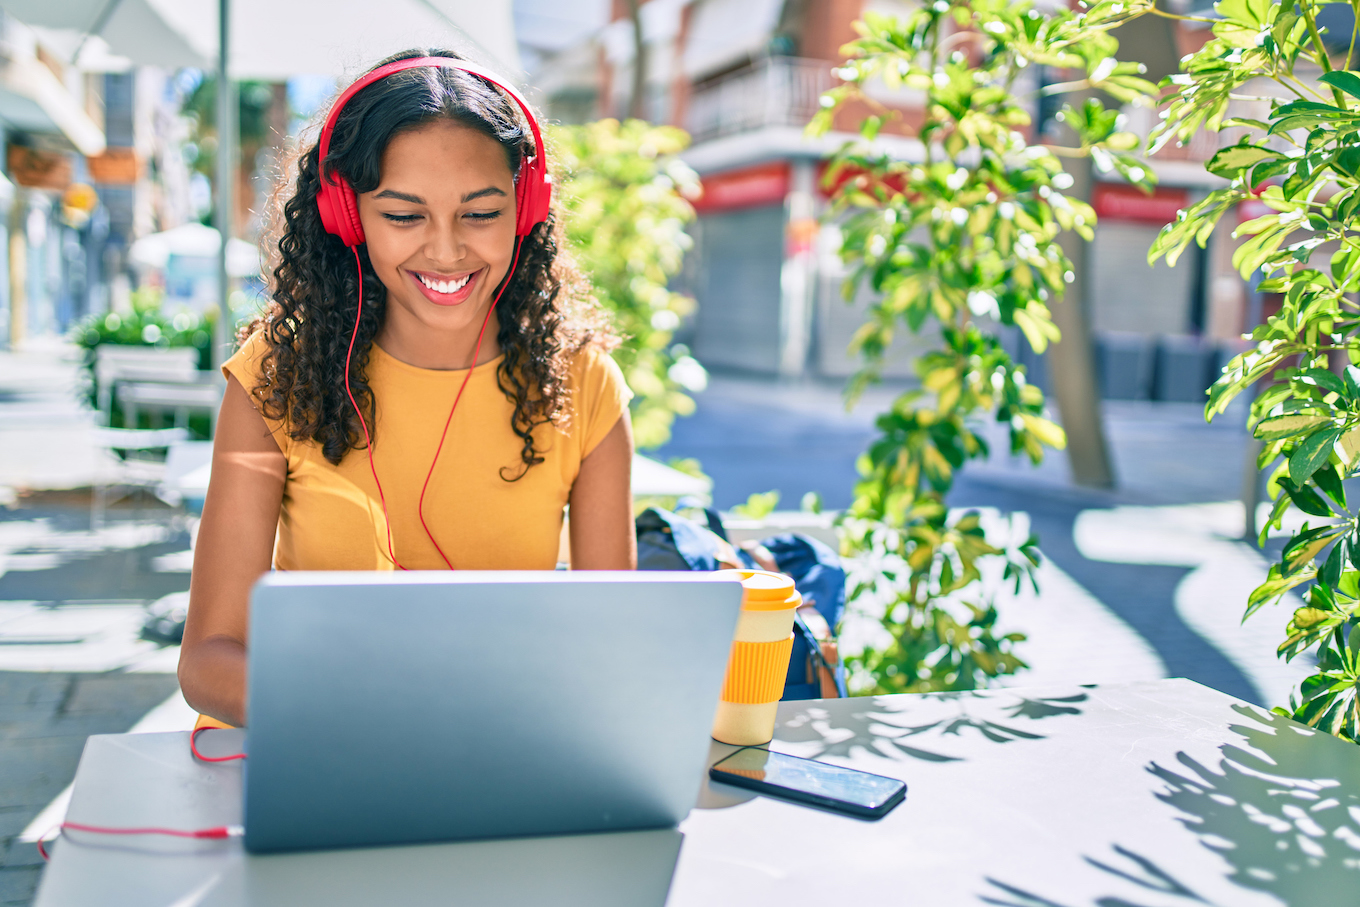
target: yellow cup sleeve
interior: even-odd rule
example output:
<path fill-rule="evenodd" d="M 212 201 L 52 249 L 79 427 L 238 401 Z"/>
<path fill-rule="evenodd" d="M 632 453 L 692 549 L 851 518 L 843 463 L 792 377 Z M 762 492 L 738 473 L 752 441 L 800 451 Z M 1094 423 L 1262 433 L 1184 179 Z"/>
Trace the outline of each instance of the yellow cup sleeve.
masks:
<path fill-rule="evenodd" d="M 728 669 L 721 696 L 723 701 L 744 704 L 761 704 L 777 701 L 782 695 L 793 643 L 793 633 L 787 639 L 774 642 L 733 642 Z"/>

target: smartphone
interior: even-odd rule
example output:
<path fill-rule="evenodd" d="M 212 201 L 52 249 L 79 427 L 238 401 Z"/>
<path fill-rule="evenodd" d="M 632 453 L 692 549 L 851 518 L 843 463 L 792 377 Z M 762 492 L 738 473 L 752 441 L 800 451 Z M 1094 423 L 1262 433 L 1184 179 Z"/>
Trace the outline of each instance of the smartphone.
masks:
<path fill-rule="evenodd" d="M 885 815 L 905 798 L 907 784 L 896 779 L 770 751 L 761 747 L 745 747 L 710 767 L 709 777 L 713 780 L 859 817 L 876 819 Z"/>

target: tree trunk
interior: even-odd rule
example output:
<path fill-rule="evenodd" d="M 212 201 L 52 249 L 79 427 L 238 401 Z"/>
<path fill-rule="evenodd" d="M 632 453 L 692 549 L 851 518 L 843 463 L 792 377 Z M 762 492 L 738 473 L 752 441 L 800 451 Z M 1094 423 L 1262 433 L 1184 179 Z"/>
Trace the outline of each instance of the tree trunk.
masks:
<path fill-rule="evenodd" d="M 1062 341 L 1051 348 L 1049 356 L 1050 375 L 1067 438 L 1069 461 L 1074 481 L 1090 487 L 1114 487 L 1116 480 L 1101 417 L 1101 401 L 1090 324 L 1089 244 L 1074 233 L 1065 233 L 1059 241 L 1073 266 L 1074 280 L 1067 287 L 1063 299 L 1053 307 L 1053 320 L 1062 332 Z M 1170 19 L 1142 15 L 1112 32 L 1121 41 L 1119 59 L 1143 61 L 1146 69 L 1144 76 L 1155 83 L 1178 70 L 1175 35 Z M 1064 166 L 1075 182 L 1067 194 L 1090 203 L 1092 198 L 1093 174 L 1090 158 L 1068 159 Z M 1089 90 L 1068 95 L 1064 100 L 1076 110 L 1089 98 L 1100 97 L 1107 107 L 1115 102 L 1099 93 Z M 1072 130 L 1062 126 L 1059 144 L 1076 145 Z"/>
<path fill-rule="evenodd" d="M 1053 320 L 1063 335 L 1061 341 L 1050 347 L 1048 358 L 1051 379 L 1067 441 L 1067 451 L 1073 479 L 1079 485 L 1102 488 L 1114 487 L 1116 481 L 1102 422 L 1100 391 L 1088 314 L 1088 274 L 1089 244 L 1074 232 L 1065 232 L 1059 241 L 1072 266 L 1074 280 L 1067 286 L 1062 299 L 1053 306 Z M 1065 168 L 1075 181 L 1068 195 L 1090 202 L 1092 187 L 1092 167 L 1089 158 L 1066 159 Z M 1085 101 L 1086 92 L 1072 98 L 1073 107 Z"/>

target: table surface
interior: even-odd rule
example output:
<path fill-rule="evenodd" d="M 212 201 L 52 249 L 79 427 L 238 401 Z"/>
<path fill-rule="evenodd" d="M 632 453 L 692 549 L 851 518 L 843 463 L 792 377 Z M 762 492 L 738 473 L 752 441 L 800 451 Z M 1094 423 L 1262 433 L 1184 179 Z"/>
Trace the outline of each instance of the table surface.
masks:
<path fill-rule="evenodd" d="M 994 904 L 1012 907 L 1136 907 L 1352 903 L 1360 884 L 1360 749 L 1183 679 L 1138 684 L 1004 690 L 783 703 L 773 748 L 901 778 L 910 785 L 906 801 L 877 823 L 811 809 L 705 781 L 696 807 L 679 829 L 261 856 L 245 855 L 239 841 L 193 841 L 72 834 L 58 842 L 35 907 L 100 904 L 151 907 L 235 905 L 470 904 L 639 905 Z M 199 764 L 189 754 L 186 734 L 91 736 L 81 760 L 68 819 L 89 824 L 191 828 L 240 823 L 241 763 Z M 239 747 L 239 732 L 219 732 L 212 747 Z M 734 749 L 713 743 L 712 762 Z"/>

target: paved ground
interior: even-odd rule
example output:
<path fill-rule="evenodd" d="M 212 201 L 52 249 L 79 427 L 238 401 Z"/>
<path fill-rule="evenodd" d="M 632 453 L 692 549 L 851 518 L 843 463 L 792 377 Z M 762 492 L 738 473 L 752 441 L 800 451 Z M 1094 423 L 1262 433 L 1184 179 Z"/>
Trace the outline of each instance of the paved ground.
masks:
<path fill-rule="evenodd" d="M 173 673 L 178 651 L 139 638 L 146 602 L 187 587 L 188 574 L 174 554 L 188 548 L 188 536 L 165 509 L 115 508 L 103 529 L 91 531 L 88 492 L 43 493 L 30 489 L 87 488 L 98 476 L 112 476 L 117 466 L 91 444 L 93 420 L 77 401 L 78 375 L 65 350 L 50 347 L 25 354 L 0 354 L 0 905 L 28 905 L 42 870 L 30 827 L 50 828 L 57 812 L 38 817 L 68 786 L 88 734 L 125 732 L 140 723 L 146 731 L 183 726 L 188 719 Z"/>
<path fill-rule="evenodd" d="M 191 720 L 172 678 L 178 651 L 138 638 L 145 603 L 188 586 L 188 535 L 167 510 L 123 508 L 99 531 L 90 530 L 87 493 L 26 490 L 86 487 L 115 466 L 91 444 L 92 418 L 76 401 L 79 379 L 68 354 L 57 346 L 21 354 L 0 353 L 0 906 L 28 904 L 41 869 L 31 838 L 54 822 L 87 734 L 176 728 Z M 1048 558 L 1041 572 L 1042 592 L 1002 600 L 1003 620 L 1031 635 L 1021 654 L 1035 667 L 1015 680 L 1020 684 L 1114 681 L 1186 676 L 1254 702 L 1281 703 L 1302 669 L 1280 665 L 1272 656 L 1286 609 L 1239 624 L 1245 594 L 1265 575 L 1266 559 L 1240 540 L 1241 508 L 1231 502 L 1239 488 L 1244 436 L 1235 422 L 1205 427 L 1196 407 L 1114 403 L 1107 409 L 1108 427 L 1122 481 L 1120 491 L 1098 493 L 1073 488 L 1060 455 L 1038 469 L 1002 458 L 962 475 L 952 502 L 1016 513 L 1038 531 Z M 695 456 L 715 479 L 716 504 L 727 508 L 754 492 L 779 489 L 787 506 L 815 489 L 832 509 L 848 504 L 856 457 L 873 434 L 872 417 L 891 396 L 878 389 L 854 413 L 844 413 L 835 386 L 812 383 L 791 386 L 720 376 L 700 398 L 698 415 L 679 423 L 664 456 Z M 872 641 L 876 628 L 871 612 L 854 616 L 846 629 L 847 646 Z"/>

